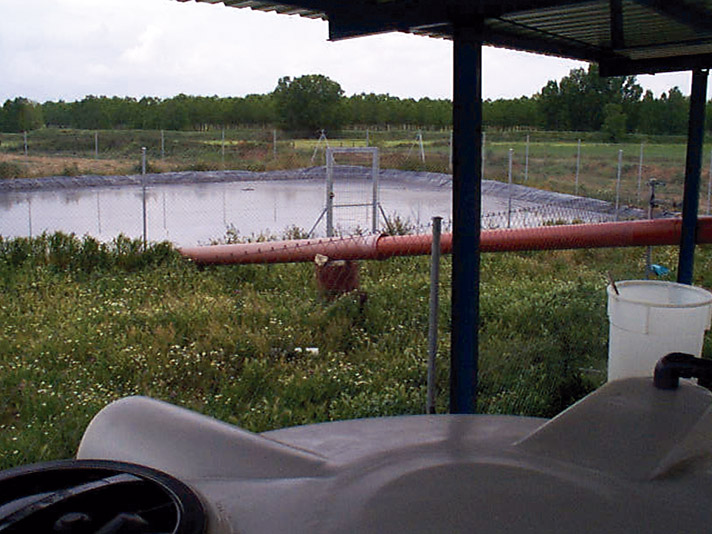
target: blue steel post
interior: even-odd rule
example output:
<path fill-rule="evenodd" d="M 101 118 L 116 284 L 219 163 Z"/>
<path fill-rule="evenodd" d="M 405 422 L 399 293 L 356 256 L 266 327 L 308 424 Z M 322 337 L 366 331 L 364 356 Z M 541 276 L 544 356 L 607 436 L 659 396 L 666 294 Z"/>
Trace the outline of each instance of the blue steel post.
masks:
<path fill-rule="evenodd" d="M 482 43 L 481 20 L 455 22 L 454 33 L 454 96 L 453 119 L 453 226 L 452 275 L 450 413 L 475 413 L 477 392 L 479 304 L 479 260 L 481 197 L 482 140 L 481 61 Z"/>
<path fill-rule="evenodd" d="M 700 176 L 702 162 L 702 151 L 704 136 L 704 125 L 708 71 L 697 69 L 693 71 L 689 114 L 688 133 L 682 218 L 682 226 L 679 255 L 677 282 L 687 284 L 692 284 L 699 200 Z"/>

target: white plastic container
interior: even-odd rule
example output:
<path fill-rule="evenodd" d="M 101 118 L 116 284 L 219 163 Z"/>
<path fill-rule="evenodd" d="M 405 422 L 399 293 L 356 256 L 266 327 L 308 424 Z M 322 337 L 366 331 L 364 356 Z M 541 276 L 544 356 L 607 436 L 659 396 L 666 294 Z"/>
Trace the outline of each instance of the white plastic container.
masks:
<path fill-rule="evenodd" d="M 705 331 L 709 329 L 712 316 L 712 293 L 702 288 L 670 282 L 642 280 L 616 282 L 620 295 L 616 294 L 612 286 L 608 285 L 608 314 L 610 323 L 609 342 L 608 381 L 631 377 L 652 377 L 655 365 L 660 358 L 672 352 L 683 352 L 699 357 L 701 353 Z"/>

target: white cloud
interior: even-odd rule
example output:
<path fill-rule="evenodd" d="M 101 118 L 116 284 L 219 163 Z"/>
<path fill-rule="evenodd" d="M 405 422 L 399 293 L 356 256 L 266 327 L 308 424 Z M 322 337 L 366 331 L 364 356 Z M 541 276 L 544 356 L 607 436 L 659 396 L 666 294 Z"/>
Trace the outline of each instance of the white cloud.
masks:
<path fill-rule="evenodd" d="M 182 92 L 189 94 L 241 95 L 270 92 L 281 76 L 322 73 L 339 82 L 347 94 L 366 92 L 387 93 L 403 97 L 450 98 L 452 90 L 452 43 L 402 34 L 388 34 L 333 43 L 327 41 L 328 27 L 326 22 L 194 2 L 180 3 L 173 0 L 3 0 L 0 21 L 0 101 L 22 95 L 41 101 L 52 99 L 76 100 L 88 94 L 168 97 Z M 536 93 L 548 80 L 561 78 L 580 63 L 486 47 L 483 56 L 483 97 L 488 98 L 510 98 Z M 638 81 L 658 94 L 677 84 L 684 93 L 689 93 L 689 73 L 640 77 Z"/>

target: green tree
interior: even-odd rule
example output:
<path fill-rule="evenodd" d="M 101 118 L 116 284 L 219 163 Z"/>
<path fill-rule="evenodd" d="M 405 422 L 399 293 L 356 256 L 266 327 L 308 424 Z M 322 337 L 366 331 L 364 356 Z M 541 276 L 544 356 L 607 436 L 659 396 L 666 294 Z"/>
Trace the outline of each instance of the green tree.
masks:
<path fill-rule="evenodd" d="M 596 131 L 601 129 L 605 119 L 605 108 L 607 104 L 616 104 L 622 106 L 622 111 L 631 122 L 626 124 L 627 129 L 635 128 L 634 120 L 637 116 L 637 107 L 642 94 L 642 88 L 637 84 L 635 76 L 600 78 L 597 65 L 591 64 L 587 70 L 580 68 L 571 70 L 569 74 L 559 82 L 549 81 L 537 98 L 546 127 L 550 129 L 568 129 L 580 131 Z"/>
<path fill-rule="evenodd" d="M 534 99 L 526 97 L 511 99 L 499 99 L 492 101 L 488 99 L 483 104 L 483 117 L 484 123 L 488 126 L 503 128 L 509 128 L 521 126 L 533 127 L 534 128 L 542 126 L 543 120 L 537 103 Z"/>
<path fill-rule="evenodd" d="M 662 117 L 661 117 L 664 128 L 660 133 L 671 134 L 685 134 L 687 130 L 688 121 L 689 99 L 682 94 L 678 87 L 672 87 L 667 94 L 663 93 L 660 98 L 662 104 L 661 108 Z"/>
<path fill-rule="evenodd" d="M 279 80 L 276 88 L 273 93 L 277 115 L 283 127 L 288 130 L 308 131 L 312 132 L 321 129 L 338 128 L 342 123 L 342 101 L 343 91 L 338 83 L 322 75 L 306 75 L 298 78 L 283 77 Z"/>
<path fill-rule="evenodd" d="M 7 100 L 2 107 L 2 114 L 0 114 L 0 130 L 8 132 L 17 132 L 28 131 L 40 128 L 44 126 L 43 114 L 41 105 L 26 98 L 20 97 L 11 100 Z"/>
<path fill-rule="evenodd" d="M 567 111 L 562 104 L 562 99 L 559 84 L 551 79 L 535 98 L 539 106 L 539 112 L 543 119 L 544 127 L 549 130 L 570 130 L 571 128 Z"/>
<path fill-rule="evenodd" d="M 617 143 L 622 139 L 626 132 L 626 125 L 627 119 L 621 104 L 609 103 L 604 108 L 604 122 L 602 126 L 602 131 L 608 135 L 610 140 Z"/>
<path fill-rule="evenodd" d="M 83 129 L 107 129 L 112 126 L 108 106 L 107 107 L 108 98 L 104 96 L 98 96 L 88 95 L 81 101 L 76 103 L 74 107 L 74 126 Z"/>
<path fill-rule="evenodd" d="M 73 104 L 60 100 L 57 102 L 46 102 L 42 104 L 42 110 L 46 125 L 64 128 L 68 128 L 72 126 L 72 108 Z"/>

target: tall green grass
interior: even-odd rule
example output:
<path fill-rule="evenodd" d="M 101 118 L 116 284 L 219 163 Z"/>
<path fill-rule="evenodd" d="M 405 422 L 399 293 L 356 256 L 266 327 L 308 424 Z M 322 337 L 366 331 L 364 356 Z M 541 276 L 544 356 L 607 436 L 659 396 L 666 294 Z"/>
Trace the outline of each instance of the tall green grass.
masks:
<path fill-rule="evenodd" d="M 108 402 L 127 395 L 148 395 L 193 409 L 254 431 L 337 419 L 423 413 L 425 400 L 429 269 L 428 257 L 401 258 L 360 264 L 363 295 L 345 295 L 330 302 L 321 298 L 315 285 L 313 266 L 308 264 L 229 266 L 198 269 L 166 244 L 154 244 L 144 251 L 140 242 L 120 237 L 108 245 L 59 233 L 28 239 L 0 240 L 0 455 L 0 469 L 23 463 L 73 456 L 87 422 Z M 610 270 L 617 279 L 639 277 L 643 266 L 642 250 L 583 251 L 484 255 L 482 282 L 479 409 L 483 412 L 551 416 L 603 382 L 606 356 L 605 272 Z M 450 258 L 443 259 L 438 410 L 447 410 Z M 698 282 L 710 286 L 711 256 L 707 249 L 698 254 Z M 663 249 L 655 251 L 656 262 L 673 266 L 674 251 Z"/>

